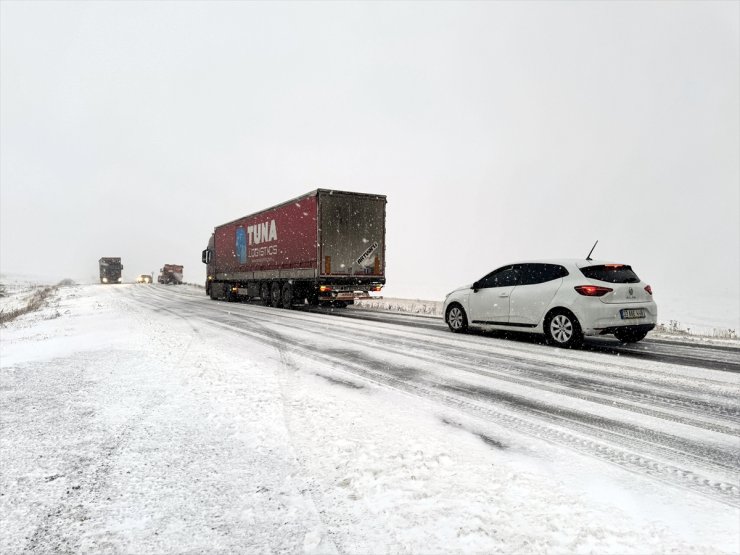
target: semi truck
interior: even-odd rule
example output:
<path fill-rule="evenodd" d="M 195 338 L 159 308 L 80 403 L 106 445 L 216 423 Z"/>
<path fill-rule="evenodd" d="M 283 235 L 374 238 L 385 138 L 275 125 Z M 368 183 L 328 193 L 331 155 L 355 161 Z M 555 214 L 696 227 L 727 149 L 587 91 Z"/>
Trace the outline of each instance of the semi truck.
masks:
<path fill-rule="evenodd" d="M 343 307 L 382 289 L 385 283 L 385 235 L 386 195 L 318 189 L 301 196 L 215 227 L 206 249 L 202 251 L 202 260 L 206 265 L 206 292 L 212 299 L 230 301 L 259 298 L 264 305 L 287 308 L 297 303 L 316 305 L 325 304 Z"/>
<path fill-rule="evenodd" d="M 99 270 L 100 282 L 103 284 L 114 284 L 122 282 L 122 270 L 123 268 L 120 257 L 104 257 L 99 259 Z"/>
<path fill-rule="evenodd" d="M 163 284 L 182 284 L 183 276 L 183 266 L 174 264 L 164 264 L 163 268 L 160 269 L 160 273 L 158 277 L 158 283 Z"/>

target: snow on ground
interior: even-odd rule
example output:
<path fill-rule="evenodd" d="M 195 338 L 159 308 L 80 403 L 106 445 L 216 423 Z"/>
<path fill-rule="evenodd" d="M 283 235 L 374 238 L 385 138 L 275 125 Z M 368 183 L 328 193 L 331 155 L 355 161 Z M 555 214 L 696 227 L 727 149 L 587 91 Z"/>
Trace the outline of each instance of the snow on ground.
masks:
<path fill-rule="evenodd" d="M 337 369 L 269 345 L 248 334 L 231 333 L 224 326 L 185 319 L 176 310 L 152 309 L 131 299 L 138 286 L 93 286 L 60 287 L 57 306 L 21 317 L 0 330 L 0 464 L 0 551 L 93 551 L 143 553 L 182 552 L 429 553 L 505 552 L 510 553 L 709 553 L 738 551 L 738 510 L 681 491 L 639 492 L 625 487 L 623 475 L 592 459 L 552 460 L 548 446 L 498 428 L 493 435 L 469 433 L 486 425 L 426 402 L 340 373 Z"/>

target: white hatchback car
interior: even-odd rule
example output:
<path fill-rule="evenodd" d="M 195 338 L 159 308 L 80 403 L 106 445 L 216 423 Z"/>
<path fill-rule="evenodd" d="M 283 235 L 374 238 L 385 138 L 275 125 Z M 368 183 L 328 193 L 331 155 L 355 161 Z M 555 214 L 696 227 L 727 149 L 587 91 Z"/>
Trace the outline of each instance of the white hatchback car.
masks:
<path fill-rule="evenodd" d="M 455 290 L 447 295 L 444 304 L 445 320 L 453 332 L 463 332 L 471 325 L 490 329 L 513 330 L 544 334 L 550 343 L 564 347 L 578 346 L 585 335 L 599 335 L 612 334 L 625 343 L 641 341 L 657 323 L 657 308 L 650 285 L 642 282 L 629 265 L 581 259 L 521 262 L 507 265 L 497 269 L 472 284 Z"/>

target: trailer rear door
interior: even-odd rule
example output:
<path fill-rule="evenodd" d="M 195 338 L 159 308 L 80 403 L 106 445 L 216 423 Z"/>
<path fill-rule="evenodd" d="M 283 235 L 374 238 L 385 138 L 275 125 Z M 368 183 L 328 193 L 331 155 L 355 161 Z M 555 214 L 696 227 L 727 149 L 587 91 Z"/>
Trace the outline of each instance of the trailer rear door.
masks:
<path fill-rule="evenodd" d="M 385 218 L 386 196 L 319 190 L 320 246 L 320 272 L 322 276 L 384 276 L 385 266 Z"/>

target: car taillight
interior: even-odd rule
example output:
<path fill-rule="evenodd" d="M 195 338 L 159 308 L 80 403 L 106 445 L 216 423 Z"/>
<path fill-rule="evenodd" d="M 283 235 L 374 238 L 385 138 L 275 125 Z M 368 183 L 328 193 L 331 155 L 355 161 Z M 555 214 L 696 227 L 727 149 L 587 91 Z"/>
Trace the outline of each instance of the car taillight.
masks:
<path fill-rule="evenodd" d="M 585 296 L 598 297 L 602 296 L 608 293 L 614 291 L 611 288 L 591 285 L 583 285 L 574 287 L 575 290 L 580 294 Z"/>
<path fill-rule="evenodd" d="M 332 291 L 332 287 L 327 285 L 321 285 L 319 288 L 320 292 Z"/>
<path fill-rule="evenodd" d="M 372 290 L 376 292 L 378 292 L 382 290 L 382 285 L 376 285 L 378 286 L 374 286 Z"/>
<path fill-rule="evenodd" d="M 653 293 L 652 289 L 650 285 L 646 285 L 644 289 L 648 294 L 652 295 Z"/>

